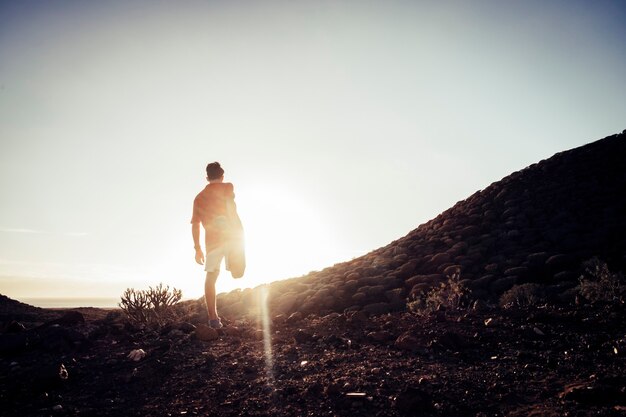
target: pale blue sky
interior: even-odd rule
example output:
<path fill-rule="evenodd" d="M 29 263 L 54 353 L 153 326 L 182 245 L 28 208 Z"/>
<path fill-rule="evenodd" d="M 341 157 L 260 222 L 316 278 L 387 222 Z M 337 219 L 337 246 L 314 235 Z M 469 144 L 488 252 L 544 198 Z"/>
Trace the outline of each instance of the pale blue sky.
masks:
<path fill-rule="evenodd" d="M 203 271 L 194 265 L 189 223 L 193 198 L 204 186 L 204 167 L 210 161 L 220 160 L 234 186 L 248 238 L 249 274 L 240 283 L 222 274 L 218 291 L 304 274 L 364 253 L 395 240 L 472 193 L 531 163 L 626 128 L 626 6 L 620 1 L 255 1 L 101 1 L 0 1 L 0 277 L 0 292 L 14 297 L 119 295 L 127 286 L 143 287 L 161 281 L 182 288 L 186 296 L 200 296 Z"/>

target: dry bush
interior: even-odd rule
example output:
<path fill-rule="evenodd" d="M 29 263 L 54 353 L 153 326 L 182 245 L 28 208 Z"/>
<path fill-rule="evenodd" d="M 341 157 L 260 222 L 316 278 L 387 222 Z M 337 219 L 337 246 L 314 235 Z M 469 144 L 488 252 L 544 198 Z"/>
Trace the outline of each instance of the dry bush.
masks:
<path fill-rule="evenodd" d="M 611 273 L 607 264 L 596 257 L 595 257 L 583 263 L 584 270 L 579 279 L 579 293 L 586 299 L 593 302 L 624 303 L 626 296 L 626 282 L 622 273 Z"/>
<path fill-rule="evenodd" d="M 150 286 L 148 290 L 136 290 L 133 288 L 126 289 L 121 298 L 121 302 L 118 305 L 131 323 L 138 325 L 155 325 L 159 327 L 175 318 L 176 314 L 174 307 L 182 298 L 182 292 L 173 287 L 171 292 L 169 286 L 165 286 L 161 283 L 154 288 Z"/>
<path fill-rule="evenodd" d="M 470 292 L 461 282 L 460 277 L 460 271 L 458 270 L 448 278 L 446 282 L 441 283 L 439 287 L 434 288 L 427 292 L 416 296 L 407 302 L 407 309 L 411 312 L 418 315 L 426 315 L 432 312 L 443 309 L 448 310 L 459 310 L 464 304 Z"/>
<path fill-rule="evenodd" d="M 545 290 L 543 286 L 535 283 L 524 283 L 526 284 L 516 285 L 504 293 L 502 295 L 499 301 L 500 306 L 504 308 L 517 307 L 524 307 L 533 306 L 545 303 L 546 299 Z"/>

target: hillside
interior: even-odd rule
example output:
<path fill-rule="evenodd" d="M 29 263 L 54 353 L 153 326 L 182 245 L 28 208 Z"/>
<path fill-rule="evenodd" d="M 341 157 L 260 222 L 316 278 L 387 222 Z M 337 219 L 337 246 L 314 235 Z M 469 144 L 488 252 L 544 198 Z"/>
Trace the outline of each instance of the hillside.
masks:
<path fill-rule="evenodd" d="M 517 284 L 532 282 L 542 284 L 552 301 L 571 302 L 583 262 L 595 256 L 607 263 L 612 270 L 626 270 L 626 133 L 622 132 L 578 148 L 562 152 L 510 175 L 465 199 L 400 239 L 361 257 L 299 278 L 273 283 L 270 287 L 271 306 L 276 313 L 288 314 L 297 310 L 307 314 L 363 310 L 369 313 L 382 313 L 404 309 L 406 298 L 438 286 L 457 270 L 463 283 L 472 290 L 471 298 L 495 303 L 504 292 Z M 233 315 L 245 314 L 255 293 L 251 289 L 222 295 L 218 301 L 221 308 Z"/>

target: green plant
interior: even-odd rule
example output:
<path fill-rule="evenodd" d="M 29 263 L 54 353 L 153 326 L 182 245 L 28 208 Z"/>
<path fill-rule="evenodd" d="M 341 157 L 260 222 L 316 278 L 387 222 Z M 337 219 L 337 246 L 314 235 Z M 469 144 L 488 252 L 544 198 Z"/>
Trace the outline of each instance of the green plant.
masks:
<path fill-rule="evenodd" d="M 182 292 L 174 288 L 170 291 L 169 285 L 164 287 L 162 283 L 155 287 L 151 287 L 147 290 L 136 290 L 133 288 L 127 288 L 123 294 L 121 300 L 118 304 L 128 320 L 133 324 L 162 326 L 167 322 L 173 319 L 176 315 L 174 307 L 182 298 Z"/>
<path fill-rule="evenodd" d="M 579 293 L 586 299 L 592 302 L 624 303 L 626 296 L 626 284 L 622 273 L 612 273 L 609 269 L 607 264 L 596 257 L 595 257 L 583 263 L 583 272 L 579 279 Z"/>
<path fill-rule="evenodd" d="M 418 315 L 425 315 L 435 311 L 443 309 L 448 310 L 457 310 L 462 307 L 470 291 L 460 282 L 460 271 L 457 269 L 452 275 L 448 276 L 447 281 L 443 282 L 438 286 L 427 292 L 423 292 L 415 296 L 407 302 L 407 309 L 411 312 Z"/>
<path fill-rule="evenodd" d="M 546 296 L 543 286 L 535 283 L 524 283 L 526 284 L 516 285 L 504 293 L 500 298 L 499 303 L 501 307 L 506 308 L 515 307 L 513 306 L 522 307 L 533 306 L 546 302 Z"/>

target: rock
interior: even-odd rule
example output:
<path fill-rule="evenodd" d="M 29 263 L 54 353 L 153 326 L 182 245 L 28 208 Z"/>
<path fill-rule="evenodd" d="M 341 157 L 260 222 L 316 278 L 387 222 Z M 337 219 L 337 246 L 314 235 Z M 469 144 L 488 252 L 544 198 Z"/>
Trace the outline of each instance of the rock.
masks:
<path fill-rule="evenodd" d="M 449 265 L 451 266 L 447 266 L 443 271 L 444 275 L 449 276 L 451 276 L 455 274 L 456 273 L 460 273 L 462 269 L 461 265 Z"/>
<path fill-rule="evenodd" d="M 365 293 L 361 292 L 357 292 L 356 294 L 352 295 L 352 297 L 351 298 L 354 303 L 359 304 L 359 305 L 363 303 L 367 300 L 367 296 Z"/>
<path fill-rule="evenodd" d="M 417 261 L 416 260 L 412 260 L 405 263 L 400 267 L 397 269 L 396 273 L 399 278 L 403 279 L 411 275 L 415 270 L 417 265 Z"/>
<path fill-rule="evenodd" d="M 298 300 L 298 295 L 294 293 L 285 293 L 277 300 L 274 308 L 276 313 L 282 313 L 284 314 L 292 312 Z"/>
<path fill-rule="evenodd" d="M 62 327 L 58 324 L 55 324 L 49 327 L 45 327 L 37 330 L 39 338 L 39 344 L 34 344 L 34 346 L 38 346 L 48 351 L 65 353 L 70 351 L 79 344 L 86 340 L 82 334 L 72 329 Z"/>
<path fill-rule="evenodd" d="M 450 254 L 443 252 L 444 253 L 439 253 L 433 256 L 429 263 L 436 267 L 444 263 L 448 263 L 452 261 Z"/>
<path fill-rule="evenodd" d="M 368 317 L 367 314 L 362 311 L 355 311 L 348 314 L 347 313 L 348 321 L 348 322 L 353 324 L 360 325 L 364 324 L 368 321 Z"/>
<path fill-rule="evenodd" d="M 546 252 L 535 252 L 537 253 L 532 253 L 527 256 L 527 260 L 530 266 L 533 267 L 539 267 L 544 265 L 549 256 Z"/>
<path fill-rule="evenodd" d="M 177 327 L 178 329 L 183 332 L 187 334 L 194 332 L 196 328 L 197 327 L 192 324 L 187 322 L 182 322 L 177 325 Z"/>
<path fill-rule="evenodd" d="M 495 275 L 486 275 L 479 278 L 472 280 L 468 286 L 471 290 L 483 289 L 488 288 L 489 284 L 495 279 Z"/>
<path fill-rule="evenodd" d="M 408 415 L 415 416 L 424 414 L 424 412 L 432 409 L 432 400 L 430 394 L 420 389 L 412 387 L 408 387 L 394 399 L 394 408 L 402 415 Z"/>
<path fill-rule="evenodd" d="M 579 277 L 580 274 L 578 274 L 572 271 L 562 271 L 560 272 L 555 274 L 554 276 L 554 280 L 559 282 L 572 281 L 577 281 Z"/>
<path fill-rule="evenodd" d="M 392 309 L 393 308 L 391 304 L 390 303 L 378 302 L 380 303 L 375 303 L 369 304 L 363 307 L 362 311 L 366 313 L 367 314 L 373 315 L 377 315 L 389 313 Z"/>
<path fill-rule="evenodd" d="M 598 381 L 575 383 L 569 385 L 561 392 L 560 397 L 565 400 L 572 401 L 587 405 L 596 405 L 600 406 L 610 404 L 626 404 L 626 382 L 623 377 L 618 377 L 614 378 L 608 378 Z"/>
<path fill-rule="evenodd" d="M 304 318 L 304 314 L 303 316 L 302 312 L 297 311 L 291 314 L 290 314 L 286 321 L 289 324 L 293 324 L 300 321 Z"/>
<path fill-rule="evenodd" d="M 504 271 L 504 275 L 507 276 L 525 277 L 528 273 L 528 268 L 526 267 L 512 267 L 514 268 L 509 268 Z"/>
<path fill-rule="evenodd" d="M 497 325 L 498 321 L 496 319 L 492 318 L 489 318 L 484 320 L 484 325 L 487 327 L 492 327 L 496 325 Z"/>
<path fill-rule="evenodd" d="M 389 303 L 395 306 L 399 306 L 404 304 L 406 296 L 404 288 L 396 288 L 385 292 L 385 296 Z"/>
<path fill-rule="evenodd" d="M 394 344 L 398 349 L 409 351 L 417 351 L 419 342 L 417 339 L 409 334 L 403 334 L 397 338 Z"/>
<path fill-rule="evenodd" d="M 206 341 L 211 341 L 215 340 L 219 338 L 219 334 L 217 330 L 212 328 L 207 325 L 203 324 L 199 324 L 195 330 L 195 335 L 198 340 L 208 342 Z"/>
<path fill-rule="evenodd" d="M 56 324 L 64 326 L 71 326 L 86 322 L 85 321 L 83 314 L 77 311 L 68 311 L 60 318 L 49 322 L 45 325 L 52 325 Z"/>
<path fill-rule="evenodd" d="M 546 265 L 554 270 L 561 270 L 566 267 L 571 265 L 573 262 L 572 256 L 564 254 L 559 254 L 549 257 L 546 261 Z"/>
<path fill-rule="evenodd" d="M 127 358 L 133 361 L 137 362 L 145 358 L 147 354 L 143 349 L 133 349 L 127 356 Z"/>
<path fill-rule="evenodd" d="M 224 334 L 231 337 L 237 337 L 241 336 L 241 332 L 242 333 L 240 328 L 233 326 L 227 326 L 223 328 L 223 330 Z"/>
<path fill-rule="evenodd" d="M 472 305 L 471 307 L 472 311 L 479 312 L 487 311 L 489 308 L 489 307 L 483 300 L 479 299 L 477 299 Z"/>
<path fill-rule="evenodd" d="M 517 283 L 518 277 L 516 276 L 510 276 L 508 277 L 501 278 L 494 281 L 490 284 L 490 290 L 493 294 L 499 295 L 503 293 L 507 290 L 511 288 Z"/>
<path fill-rule="evenodd" d="M 323 391 L 325 395 L 330 396 L 335 396 L 340 394 L 341 393 L 341 389 L 342 387 L 340 383 L 334 382 L 328 382 L 330 383 L 326 386 L 325 386 Z"/>
<path fill-rule="evenodd" d="M 302 329 L 298 329 L 294 334 L 294 339 L 296 343 L 301 344 L 309 343 L 313 341 L 314 340 L 313 335 Z"/>
<path fill-rule="evenodd" d="M 26 330 L 25 326 L 23 324 L 13 320 L 6 326 L 3 332 L 6 333 L 20 333 Z"/>
<path fill-rule="evenodd" d="M 384 342 L 389 340 L 393 338 L 393 336 L 390 332 L 386 331 L 382 330 L 384 331 L 377 331 L 368 333 L 367 336 L 370 339 L 379 342 Z"/>
<path fill-rule="evenodd" d="M 48 363 L 40 364 L 28 372 L 28 382 L 33 384 L 34 387 L 41 390 L 46 390 L 56 388 L 69 379 L 69 373 L 63 363 L 55 362 Z"/>

